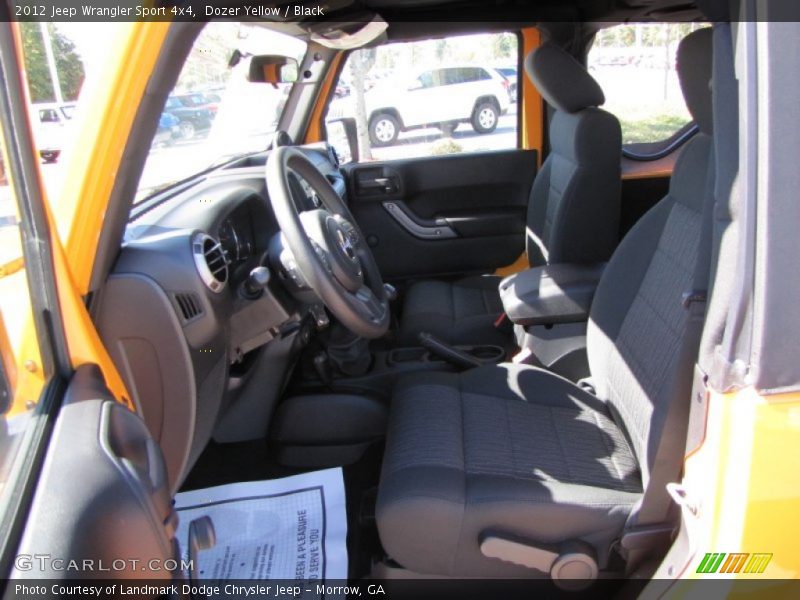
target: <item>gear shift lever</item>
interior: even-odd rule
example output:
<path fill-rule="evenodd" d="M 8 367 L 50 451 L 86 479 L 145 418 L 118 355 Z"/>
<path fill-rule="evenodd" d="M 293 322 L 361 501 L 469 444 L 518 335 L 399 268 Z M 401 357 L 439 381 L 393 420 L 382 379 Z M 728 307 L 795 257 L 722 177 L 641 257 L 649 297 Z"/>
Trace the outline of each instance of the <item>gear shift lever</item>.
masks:
<path fill-rule="evenodd" d="M 396 288 L 392 285 L 384 282 L 384 288 L 387 298 L 390 302 L 396 300 L 398 294 Z"/>
<path fill-rule="evenodd" d="M 246 280 L 240 285 L 240 295 L 247 299 L 254 300 L 259 298 L 270 281 L 270 272 L 268 268 L 263 266 L 259 266 L 251 270 Z"/>

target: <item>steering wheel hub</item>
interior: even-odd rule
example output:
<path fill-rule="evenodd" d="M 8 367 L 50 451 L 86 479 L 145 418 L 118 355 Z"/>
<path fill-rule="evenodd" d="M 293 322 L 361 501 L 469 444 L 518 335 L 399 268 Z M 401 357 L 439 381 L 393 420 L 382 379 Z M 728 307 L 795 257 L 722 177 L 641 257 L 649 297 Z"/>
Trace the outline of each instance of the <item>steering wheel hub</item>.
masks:
<path fill-rule="evenodd" d="M 324 209 L 301 212 L 301 222 L 306 233 L 313 242 L 325 265 L 340 284 L 350 292 L 357 292 L 364 284 L 363 270 L 356 246 L 351 235 L 348 235 L 346 227 L 350 223 Z"/>

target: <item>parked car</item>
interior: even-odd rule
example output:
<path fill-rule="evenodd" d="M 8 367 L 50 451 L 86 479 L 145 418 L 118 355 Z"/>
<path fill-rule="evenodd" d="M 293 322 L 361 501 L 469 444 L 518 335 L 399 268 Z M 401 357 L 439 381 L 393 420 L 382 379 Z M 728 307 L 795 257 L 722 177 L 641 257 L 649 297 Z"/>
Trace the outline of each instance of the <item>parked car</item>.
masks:
<path fill-rule="evenodd" d="M 212 122 L 216 112 L 206 107 L 195 107 L 189 106 L 177 96 L 170 96 L 167 100 L 164 111 L 178 118 L 180 135 L 181 139 L 191 139 L 198 134 L 207 132 L 210 130 Z"/>
<path fill-rule="evenodd" d="M 511 103 L 515 103 L 517 100 L 517 93 L 518 77 L 517 68 L 514 66 L 497 67 L 496 70 L 507 80 L 509 85 L 508 87 L 509 99 Z"/>
<path fill-rule="evenodd" d="M 508 81 L 494 69 L 471 65 L 441 67 L 420 72 L 408 80 L 384 80 L 365 94 L 370 142 L 376 146 L 392 145 L 402 131 L 429 126 L 437 126 L 447 134 L 451 134 L 460 123 L 470 123 L 475 131 L 480 134 L 489 133 L 496 129 L 500 115 L 505 113 L 509 107 Z M 329 118 L 352 116 L 355 104 L 348 98 L 329 112 Z"/>
<path fill-rule="evenodd" d="M 39 154 L 44 161 L 48 163 L 56 162 L 63 148 L 67 126 L 74 114 L 75 104 L 40 103 L 32 105 L 32 113 L 34 135 L 38 148 Z"/>
<path fill-rule="evenodd" d="M 169 145 L 181 137 L 180 125 L 180 120 L 174 115 L 167 112 L 162 112 L 158 125 L 154 141 L 154 145 Z"/>
<path fill-rule="evenodd" d="M 344 82 L 340 81 L 335 87 L 334 96 L 336 98 L 344 98 L 350 95 L 351 91 L 351 86 Z"/>
<path fill-rule="evenodd" d="M 183 105 L 190 108 L 205 109 L 215 114 L 218 108 L 218 104 L 220 100 L 219 95 L 201 92 L 194 92 L 177 96 L 176 97 Z"/>

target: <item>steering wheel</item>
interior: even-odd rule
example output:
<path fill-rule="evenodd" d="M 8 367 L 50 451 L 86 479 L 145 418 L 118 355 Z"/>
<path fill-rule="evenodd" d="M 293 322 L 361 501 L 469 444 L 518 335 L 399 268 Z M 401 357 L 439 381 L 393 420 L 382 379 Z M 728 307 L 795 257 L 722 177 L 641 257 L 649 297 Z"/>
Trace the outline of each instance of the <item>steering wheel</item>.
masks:
<path fill-rule="evenodd" d="M 365 338 L 376 338 L 386 334 L 390 321 L 388 299 L 378 267 L 347 207 L 326 178 L 304 154 L 291 146 L 279 146 L 272 150 L 266 166 L 266 181 L 269 197 L 286 246 L 293 255 L 300 275 L 332 313 L 351 331 Z M 289 177 L 290 171 L 304 179 L 317 195 L 323 207 L 312 210 L 301 210 L 292 195 Z"/>

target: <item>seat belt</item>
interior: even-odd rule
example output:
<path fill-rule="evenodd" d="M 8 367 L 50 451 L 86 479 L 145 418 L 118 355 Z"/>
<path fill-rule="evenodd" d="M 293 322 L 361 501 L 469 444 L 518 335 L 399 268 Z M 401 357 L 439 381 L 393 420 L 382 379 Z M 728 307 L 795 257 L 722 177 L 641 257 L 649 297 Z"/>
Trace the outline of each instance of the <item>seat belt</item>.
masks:
<path fill-rule="evenodd" d="M 675 505 L 666 488 L 667 484 L 680 480 L 685 452 L 686 436 L 695 376 L 685 385 L 678 385 L 667 411 L 647 486 L 637 508 L 633 511 L 619 544 L 621 550 L 627 561 L 627 569 L 629 573 L 656 550 L 666 550 L 676 530 L 676 524 L 671 516 L 676 514 Z M 701 216 L 701 229 L 697 259 L 692 279 L 692 288 L 682 294 L 682 306 L 688 313 L 686 329 L 681 346 L 678 364 L 692 365 L 692 374 L 696 364 L 706 311 L 709 281 L 711 266 L 713 233 L 715 152 L 711 144 L 705 196 Z"/>
<path fill-rule="evenodd" d="M 716 24 L 714 28 L 712 79 L 713 89 L 721 91 L 713 97 L 714 130 L 709 167 L 708 191 L 703 210 L 701 236 L 692 289 L 683 297 L 684 307 L 690 314 L 683 352 L 692 351 L 691 360 L 694 365 L 691 391 L 686 398 L 678 399 L 670 405 L 648 487 L 620 542 L 621 549 L 627 555 L 629 572 L 656 549 L 671 544 L 677 523 L 670 515 L 680 516 L 679 508 L 671 502 L 664 489 L 669 482 L 680 480 L 685 455 L 690 416 L 706 398 L 707 375 L 698 364 L 698 353 L 708 307 L 703 290 L 710 290 L 722 236 L 715 228 L 714 214 L 717 208 L 730 202 L 728 195 L 735 172 L 728 163 L 736 158 L 735 153 L 727 144 L 736 141 L 723 139 L 738 123 L 738 98 L 733 63 L 733 46 L 729 24 Z M 662 452 L 665 438 L 676 436 L 684 446 L 677 457 L 681 460 L 665 461 Z"/>

